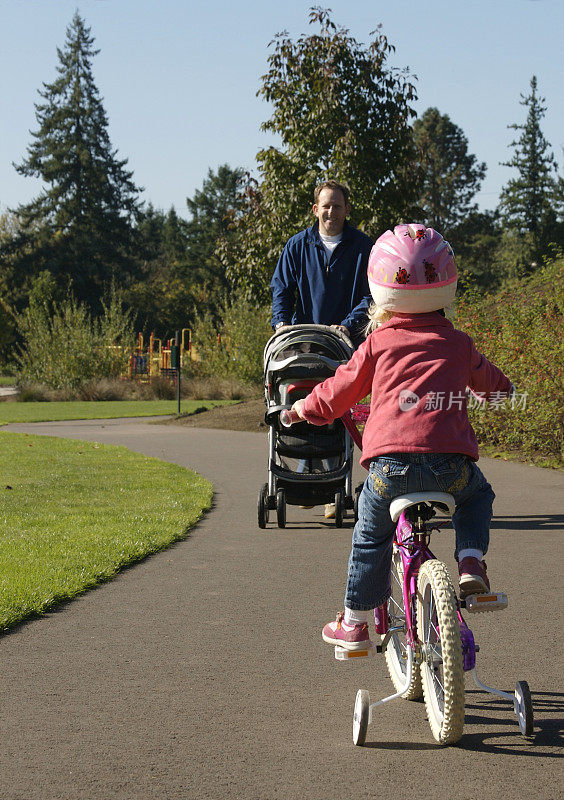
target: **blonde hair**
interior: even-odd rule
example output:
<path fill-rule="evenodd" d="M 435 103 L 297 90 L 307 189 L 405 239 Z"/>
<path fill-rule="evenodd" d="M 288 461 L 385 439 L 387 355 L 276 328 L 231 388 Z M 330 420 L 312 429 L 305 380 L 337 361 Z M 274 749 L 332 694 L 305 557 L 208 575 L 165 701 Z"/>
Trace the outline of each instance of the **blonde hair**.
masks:
<path fill-rule="evenodd" d="M 367 310 L 367 314 L 369 321 L 366 326 L 365 331 L 365 335 L 367 336 L 380 326 L 391 319 L 398 312 L 390 311 L 379 306 L 373 301 Z M 455 316 L 455 311 L 454 304 L 451 304 L 443 309 L 445 317 L 452 321 Z"/>
<path fill-rule="evenodd" d="M 374 330 L 393 317 L 393 312 L 384 309 L 372 301 L 367 311 L 368 321 L 365 330 L 366 337 Z"/>

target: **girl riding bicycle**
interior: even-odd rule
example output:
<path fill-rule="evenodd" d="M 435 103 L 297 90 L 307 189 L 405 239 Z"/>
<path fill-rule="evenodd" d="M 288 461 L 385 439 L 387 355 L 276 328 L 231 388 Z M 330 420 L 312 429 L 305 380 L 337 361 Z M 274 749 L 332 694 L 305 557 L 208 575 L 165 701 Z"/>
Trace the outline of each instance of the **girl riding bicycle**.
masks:
<path fill-rule="evenodd" d="M 313 424 L 327 424 L 344 415 L 357 402 L 371 393 L 370 413 L 363 432 L 362 463 L 369 471 L 359 500 L 358 519 L 354 529 L 349 560 L 344 612 L 322 629 L 323 640 L 350 650 L 365 648 L 369 640 L 368 621 L 371 610 L 386 603 L 390 595 L 390 571 L 394 525 L 388 510 L 393 497 L 415 491 L 446 491 L 455 497 L 456 509 L 453 515 L 461 597 L 490 590 L 483 557 L 487 550 L 494 492 L 477 466 L 478 448 L 476 437 L 468 419 L 466 395 L 467 387 L 486 400 L 510 396 L 512 384 L 502 371 L 480 354 L 469 336 L 455 329 L 444 313 L 454 302 L 457 282 L 457 271 L 452 249 L 439 233 L 420 224 L 400 225 L 382 235 L 374 245 L 369 259 L 368 278 L 374 302 L 369 312 L 371 333 L 347 364 L 340 366 L 333 377 L 316 386 L 310 394 L 292 406 L 299 417 Z"/>

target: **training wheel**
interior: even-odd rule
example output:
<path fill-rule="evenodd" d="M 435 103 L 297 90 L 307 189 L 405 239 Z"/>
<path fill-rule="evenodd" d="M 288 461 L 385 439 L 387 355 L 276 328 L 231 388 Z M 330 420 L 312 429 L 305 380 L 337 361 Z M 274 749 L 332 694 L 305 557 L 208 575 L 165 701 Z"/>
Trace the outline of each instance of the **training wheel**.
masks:
<path fill-rule="evenodd" d="M 369 692 L 366 690 L 358 690 L 354 707 L 353 726 L 353 743 L 358 746 L 364 745 L 368 726 L 369 716 Z"/>
<path fill-rule="evenodd" d="M 516 685 L 514 704 L 514 708 L 518 721 L 521 732 L 524 736 L 532 736 L 534 725 L 534 716 L 530 690 L 527 681 L 518 681 Z"/>

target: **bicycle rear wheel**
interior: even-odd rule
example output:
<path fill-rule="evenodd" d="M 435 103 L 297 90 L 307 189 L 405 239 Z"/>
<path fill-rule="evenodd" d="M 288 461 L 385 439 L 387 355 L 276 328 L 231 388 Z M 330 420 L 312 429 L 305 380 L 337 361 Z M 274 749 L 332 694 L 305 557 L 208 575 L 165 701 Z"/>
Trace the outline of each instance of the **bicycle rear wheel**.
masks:
<path fill-rule="evenodd" d="M 407 669 L 407 646 L 405 632 L 406 620 L 403 599 L 403 564 L 400 552 L 394 547 L 392 558 L 391 581 L 392 593 L 388 603 L 388 628 L 401 626 L 402 630 L 392 634 L 385 651 L 385 657 L 389 675 L 397 692 L 405 685 Z M 422 696 L 422 687 L 419 666 L 414 663 L 412 669 L 412 675 L 409 685 L 403 695 L 404 699 L 413 700 Z"/>
<path fill-rule="evenodd" d="M 422 659 L 420 667 L 423 691 L 428 718 L 434 738 L 441 744 L 452 744 L 459 740 L 462 734 L 464 722 L 464 678 L 461 641 L 455 594 L 445 565 L 437 560 L 429 560 L 423 564 L 419 572 L 417 599 L 417 629 L 422 651 Z"/>

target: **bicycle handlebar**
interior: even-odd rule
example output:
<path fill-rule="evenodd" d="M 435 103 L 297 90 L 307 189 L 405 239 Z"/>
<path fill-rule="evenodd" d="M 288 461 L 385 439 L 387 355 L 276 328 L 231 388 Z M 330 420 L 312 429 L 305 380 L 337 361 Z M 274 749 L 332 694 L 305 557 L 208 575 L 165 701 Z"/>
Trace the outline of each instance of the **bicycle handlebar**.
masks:
<path fill-rule="evenodd" d="M 350 413 L 350 412 L 342 416 L 341 420 L 348 431 L 356 445 L 362 450 L 362 437 L 355 424 Z M 281 409 L 279 418 L 281 425 L 285 428 L 289 428 L 294 424 L 303 421 L 301 417 L 296 412 L 291 409 Z"/>

